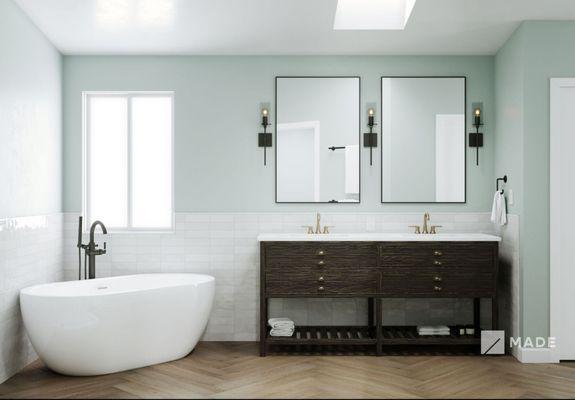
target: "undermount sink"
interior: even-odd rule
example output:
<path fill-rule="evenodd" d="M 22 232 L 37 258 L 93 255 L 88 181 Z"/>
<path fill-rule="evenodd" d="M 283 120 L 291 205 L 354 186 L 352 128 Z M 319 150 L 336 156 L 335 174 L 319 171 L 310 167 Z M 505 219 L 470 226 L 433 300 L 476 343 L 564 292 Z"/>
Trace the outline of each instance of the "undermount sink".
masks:
<path fill-rule="evenodd" d="M 444 242 L 459 241 L 501 241 L 500 237 L 493 235 L 478 233 L 451 233 L 429 234 L 399 233 L 345 233 L 323 234 L 285 233 L 263 233 L 258 236 L 258 242 L 269 241 L 379 241 L 383 242 L 390 241 L 440 241 Z"/>

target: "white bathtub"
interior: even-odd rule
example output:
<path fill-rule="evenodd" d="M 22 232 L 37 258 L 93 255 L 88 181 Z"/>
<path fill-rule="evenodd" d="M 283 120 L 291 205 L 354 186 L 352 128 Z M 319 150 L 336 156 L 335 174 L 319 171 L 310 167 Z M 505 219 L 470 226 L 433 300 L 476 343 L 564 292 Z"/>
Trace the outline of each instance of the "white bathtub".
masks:
<path fill-rule="evenodd" d="M 213 303 L 215 280 L 212 276 L 192 274 L 149 274 L 39 285 L 23 289 L 20 294 L 21 309 L 28 334 L 35 350 L 48 367 L 62 374 L 80 376 L 106 374 L 174 360 L 185 356 L 191 352 L 205 329 Z"/>

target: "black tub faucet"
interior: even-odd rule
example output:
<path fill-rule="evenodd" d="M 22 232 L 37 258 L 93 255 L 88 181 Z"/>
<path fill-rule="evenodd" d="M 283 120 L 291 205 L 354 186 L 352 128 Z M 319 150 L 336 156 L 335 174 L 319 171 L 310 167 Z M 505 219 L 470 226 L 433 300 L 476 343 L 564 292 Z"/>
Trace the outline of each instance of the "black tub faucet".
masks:
<path fill-rule="evenodd" d="M 98 225 L 101 227 L 103 234 L 107 234 L 107 230 L 104 224 L 100 221 L 96 221 L 91 225 L 90 232 L 90 241 L 86 250 L 86 254 L 88 257 L 88 279 L 96 279 L 96 256 L 106 254 L 106 242 L 104 242 L 103 249 L 98 249 L 98 244 L 96 244 L 94 238 L 95 230 Z"/>

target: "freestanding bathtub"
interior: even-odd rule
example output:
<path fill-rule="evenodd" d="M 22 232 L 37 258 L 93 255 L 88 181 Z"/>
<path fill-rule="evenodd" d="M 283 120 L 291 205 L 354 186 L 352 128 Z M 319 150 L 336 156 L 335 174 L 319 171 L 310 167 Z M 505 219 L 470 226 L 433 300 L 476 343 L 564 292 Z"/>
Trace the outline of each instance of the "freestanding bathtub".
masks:
<path fill-rule="evenodd" d="M 193 274 L 147 274 L 39 285 L 23 289 L 20 293 L 21 308 L 26 329 L 35 350 L 49 368 L 66 375 L 82 376 L 106 374 L 169 361 L 184 357 L 193 350 L 205 328 L 211 311 L 214 296 L 215 280 L 212 276 Z"/>

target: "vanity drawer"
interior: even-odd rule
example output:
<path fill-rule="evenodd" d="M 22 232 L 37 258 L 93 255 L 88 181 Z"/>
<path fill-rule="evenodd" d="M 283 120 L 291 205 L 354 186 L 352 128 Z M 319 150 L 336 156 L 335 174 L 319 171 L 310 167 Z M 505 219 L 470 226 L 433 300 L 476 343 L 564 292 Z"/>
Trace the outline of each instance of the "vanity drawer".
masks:
<path fill-rule="evenodd" d="M 284 243 L 278 242 L 266 246 L 266 268 L 271 269 L 323 267 L 332 268 L 345 268 L 346 270 L 359 268 L 374 267 L 377 265 L 377 247 L 375 243 L 352 242 L 336 242 L 294 243 L 290 242 Z"/>
<path fill-rule="evenodd" d="M 315 296 L 328 295 L 333 296 L 341 295 L 345 296 L 350 295 L 364 295 L 377 294 L 380 282 L 380 274 L 374 271 L 363 271 L 361 272 L 356 272 L 352 275 L 335 272 L 321 272 L 313 274 L 299 274 L 295 273 L 285 274 L 281 277 L 275 274 L 267 274 L 266 279 L 266 290 L 269 295 L 306 295 Z"/>
<path fill-rule="evenodd" d="M 494 262 L 496 258 L 497 247 L 489 242 L 449 242 L 451 243 L 441 242 L 426 243 L 418 242 L 399 242 L 395 243 L 382 243 L 378 245 L 379 263 L 379 267 L 388 268 L 407 266 L 414 267 L 435 267 L 465 269 L 487 271 L 493 271 L 496 267 Z"/>
<path fill-rule="evenodd" d="M 494 274 L 489 272 L 446 271 L 442 269 L 427 269 L 425 272 L 418 268 L 402 267 L 382 273 L 382 293 L 384 296 L 397 297 L 489 297 L 495 294 L 496 283 Z"/>

